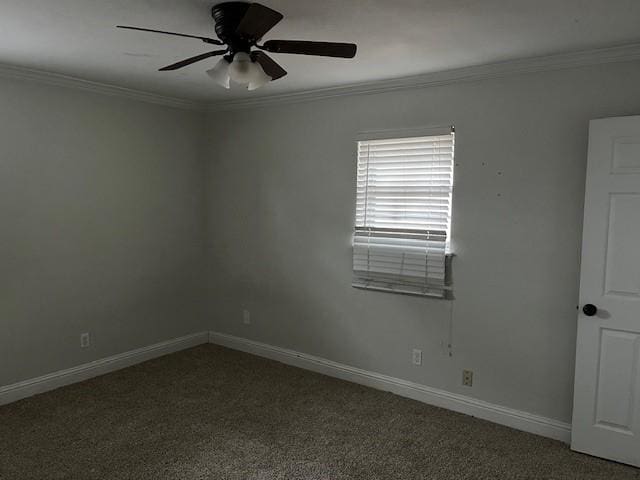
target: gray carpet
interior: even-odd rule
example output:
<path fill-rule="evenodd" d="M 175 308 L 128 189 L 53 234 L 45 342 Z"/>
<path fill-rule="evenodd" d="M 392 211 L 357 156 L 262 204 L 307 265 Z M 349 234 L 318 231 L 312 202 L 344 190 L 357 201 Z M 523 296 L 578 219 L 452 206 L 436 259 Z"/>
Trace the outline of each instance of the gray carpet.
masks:
<path fill-rule="evenodd" d="M 0 407 L 0 479 L 56 479 L 239 479 L 271 480 L 276 479 L 436 479 L 441 480 L 464 479 L 640 479 L 640 470 L 571 452 L 564 444 L 389 394 L 212 345 L 204 345 L 2 407 Z"/>

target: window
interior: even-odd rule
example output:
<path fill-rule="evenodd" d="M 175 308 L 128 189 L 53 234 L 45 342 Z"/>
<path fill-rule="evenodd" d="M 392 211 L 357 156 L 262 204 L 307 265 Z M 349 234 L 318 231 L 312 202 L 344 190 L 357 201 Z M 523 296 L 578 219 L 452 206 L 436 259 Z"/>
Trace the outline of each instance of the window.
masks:
<path fill-rule="evenodd" d="M 454 138 L 452 127 L 421 136 L 400 138 L 382 138 L 370 135 L 358 142 L 357 177 L 357 198 L 355 228 L 353 239 L 353 286 L 363 288 L 439 297 L 445 297 L 447 289 L 446 269 L 450 227 L 453 176 Z"/>

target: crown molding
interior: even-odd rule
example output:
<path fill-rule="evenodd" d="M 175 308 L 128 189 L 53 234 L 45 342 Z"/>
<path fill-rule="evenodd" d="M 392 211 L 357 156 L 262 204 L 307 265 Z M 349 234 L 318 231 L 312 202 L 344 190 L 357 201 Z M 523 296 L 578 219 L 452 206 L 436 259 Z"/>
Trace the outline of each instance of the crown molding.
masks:
<path fill-rule="evenodd" d="M 49 72 L 5 64 L 0 64 L 0 77 L 24 80 L 29 80 L 51 85 L 71 88 L 100 94 L 126 98 L 143 102 L 165 106 L 190 110 L 199 110 L 203 108 L 202 103 L 152 93 L 83 79 L 65 75 Z"/>
<path fill-rule="evenodd" d="M 51 85 L 66 87 L 154 104 L 189 110 L 206 110 L 212 112 L 306 102 L 353 95 L 363 95 L 439 86 L 457 83 L 478 81 L 515 75 L 640 60 L 640 42 L 629 44 L 567 53 L 548 55 L 466 67 L 412 76 L 296 92 L 257 97 L 209 102 L 199 102 L 142 91 L 83 79 L 65 75 L 5 64 L 0 64 L 0 77 L 34 81 Z"/>
<path fill-rule="evenodd" d="M 305 102 L 354 95 L 365 95 L 411 89 L 432 87 L 464 82 L 470 82 L 522 74 L 567 69 L 613 63 L 640 60 L 640 42 L 618 46 L 527 58 L 473 66 L 393 79 L 360 83 L 343 86 L 267 96 L 224 101 L 211 102 L 206 105 L 207 110 L 211 112 Z"/>

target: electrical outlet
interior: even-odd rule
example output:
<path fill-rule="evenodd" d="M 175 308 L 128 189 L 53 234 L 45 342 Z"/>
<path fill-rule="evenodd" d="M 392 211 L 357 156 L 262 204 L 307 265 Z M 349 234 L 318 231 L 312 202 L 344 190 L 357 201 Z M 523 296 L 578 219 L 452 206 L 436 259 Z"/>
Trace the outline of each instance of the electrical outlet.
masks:
<path fill-rule="evenodd" d="M 80 336 L 80 347 L 82 348 L 86 348 L 90 346 L 90 337 L 89 333 L 82 333 Z"/>
<path fill-rule="evenodd" d="M 469 370 L 463 370 L 462 383 L 465 386 L 469 386 L 470 388 L 473 384 L 473 371 Z"/>
<path fill-rule="evenodd" d="M 412 354 L 412 361 L 413 365 L 417 365 L 418 366 L 422 365 L 422 350 L 418 349 L 413 349 Z"/>
<path fill-rule="evenodd" d="M 243 309 L 243 322 L 245 325 L 249 325 L 251 324 L 250 311 L 245 309 L 244 311 Z"/>

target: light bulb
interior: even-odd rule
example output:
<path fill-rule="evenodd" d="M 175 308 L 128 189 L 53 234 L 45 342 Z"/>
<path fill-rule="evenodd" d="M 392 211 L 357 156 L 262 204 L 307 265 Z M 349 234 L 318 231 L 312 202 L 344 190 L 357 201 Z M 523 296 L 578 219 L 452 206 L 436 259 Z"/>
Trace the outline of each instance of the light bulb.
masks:
<path fill-rule="evenodd" d="M 225 88 L 228 89 L 230 88 L 230 64 L 227 59 L 223 57 L 219 61 L 212 69 L 205 71 L 216 83 Z"/>

